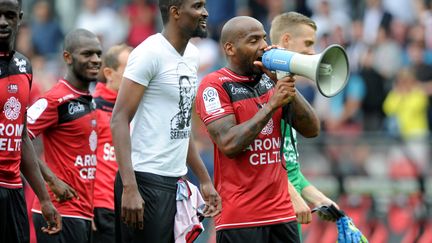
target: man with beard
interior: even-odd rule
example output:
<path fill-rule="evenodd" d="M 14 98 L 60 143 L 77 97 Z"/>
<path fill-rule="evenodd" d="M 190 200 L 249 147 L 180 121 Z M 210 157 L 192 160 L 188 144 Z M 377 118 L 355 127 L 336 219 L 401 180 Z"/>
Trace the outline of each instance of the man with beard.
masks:
<path fill-rule="evenodd" d="M 223 211 L 215 219 L 217 235 L 216 241 L 220 243 L 230 242 L 234 243 L 263 242 L 300 242 L 296 222 L 296 217 L 288 191 L 288 179 L 284 164 L 285 160 L 281 154 L 281 129 L 282 107 L 288 104 L 292 104 L 290 112 L 293 112 L 293 127 L 300 132 L 308 131 L 310 125 L 308 121 L 312 115 L 305 100 L 296 94 L 295 79 L 290 76 L 277 80 L 276 75 L 264 68 L 259 59 L 268 48 L 266 34 L 262 24 L 254 18 L 243 16 L 230 19 L 222 29 L 220 42 L 227 60 L 227 66 L 206 76 L 199 86 L 196 102 L 197 112 L 207 128 L 215 146 L 214 160 L 215 164 L 215 186 L 221 196 Z"/>
<path fill-rule="evenodd" d="M 22 173 L 35 192 L 40 201 L 41 207 L 41 219 L 46 218 L 48 227 L 42 228 L 43 232 L 50 234 L 58 233 L 61 229 L 61 218 L 51 202 L 42 177 L 37 161 L 37 157 L 26 129 L 26 110 L 29 103 L 30 91 L 32 83 L 32 69 L 29 60 L 20 53 L 15 51 L 15 39 L 23 14 L 20 0 L 0 0 L 0 106 L 2 110 L 0 114 L 0 228 L 0 242 L 15 242 L 20 243 L 29 241 L 29 227 L 22 181 L 19 173 Z M 37 228 L 37 232 L 41 232 L 41 228 Z"/>
<path fill-rule="evenodd" d="M 90 83 L 97 80 L 101 64 L 102 47 L 96 35 L 84 29 L 76 29 L 65 35 L 63 57 L 67 67 L 67 73 L 56 85 L 33 104 L 29 109 L 27 119 L 30 137 L 35 138 L 42 133 L 45 162 L 39 161 L 43 176 L 49 186 L 51 199 L 63 218 L 63 230 L 60 234 L 53 236 L 37 233 L 37 242 L 63 242 L 86 243 L 90 242 L 91 230 L 91 221 L 93 217 L 93 196 L 94 180 L 96 172 L 96 150 L 97 144 L 96 121 L 96 115 L 89 90 Z M 40 212 L 40 203 L 36 200 L 33 205 L 33 221 L 36 229 L 45 225 Z"/>
<path fill-rule="evenodd" d="M 182 121 L 180 125 L 172 126 L 172 121 L 178 119 L 178 114 L 191 113 L 193 102 L 181 102 L 195 96 L 196 91 L 199 54 L 197 48 L 188 41 L 193 37 L 206 37 L 207 32 L 206 25 L 208 13 L 205 7 L 205 0 L 159 0 L 159 6 L 164 26 L 163 31 L 149 37 L 132 51 L 129 57 L 112 116 L 111 127 L 119 172 L 116 178 L 115 193 L 116 233 L 117 242 L 174 242 L 174 220 L 176 213 L 176 192 L 178 179 L 186 174 L 188 165 L 199 178 L 201 189 L 206 205 L 203 211 L 204 215 L 210 217 L 220 213 L 220 198 L 213 186 L 209 175 L 195 147 L 191 134 L 191 121 Z M 129 125 L 131 121 L 131 131 L 129 136 Z M 186 76 L 189 82 L 184 82 Z"/>

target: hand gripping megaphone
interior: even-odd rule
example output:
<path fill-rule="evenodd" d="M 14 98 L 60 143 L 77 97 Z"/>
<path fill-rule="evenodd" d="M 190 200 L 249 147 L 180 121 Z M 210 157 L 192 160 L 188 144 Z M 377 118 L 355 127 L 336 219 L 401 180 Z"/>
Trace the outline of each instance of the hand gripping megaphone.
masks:
<path fill-rule="evenodd" d="M 262 60 L 263 65 L 269 70 L 278 72 L 279 71 L 299 75 L 315 81 L 320 92 L 320 93 L 326 97 L 331 97 L 336 95 L 344 88 L 347 83 L 349 75 L 349 64 L 346 52 L 341 45 L 334 44 L 327 47 L 322 53 L 313 55 L 306 55 L 281 49 L 271 49 L 263 53 Z"/>

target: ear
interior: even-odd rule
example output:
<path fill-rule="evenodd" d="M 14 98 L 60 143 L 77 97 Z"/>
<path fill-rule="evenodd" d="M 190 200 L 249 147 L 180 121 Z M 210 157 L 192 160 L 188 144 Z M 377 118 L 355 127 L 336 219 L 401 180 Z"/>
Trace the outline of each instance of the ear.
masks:
<path fill-rule="evenodd" d="M 225 52 L 227 56 L 233 56 L 235 53 L 235 47 L 233 43 L 227 42 L 223 45 L 223 47 Z"/>
<path fill-rule="evenodd" d="M 19 21 L 18 22 L 18 26 L 22 25 L 21 24 L 21 22 L 23 15 L 23 11 L 20 11 L 18 19 Z"/>
<path fill-rule="evenodd" d="M 67 51 L 64 51 L 63 54 L 63 58 L 66 63 L 66 64 L 71 65 L 73 62 L 73 58 L 71 53 Z"/>
<path fill-rule="evenodd" d="M 107 81 L 108 83 L 108 80 L 112 80 L 112 76 L 113 70 L 110 68 L 106 67 L 102 69 L 103 74 Z"/>
<path fill-rule="evenodd" d="M 169 10 L 170 15 L 170 19 L 171 18 L 177 19 L 180 18 L 180 12 L 178 7 L 173 5 L 174 6 L 171 6 Z"/>
<path fill-rule="evenodd" d="M 291 40 L 292 40 L 292 38 L 291 34 L 287 33 L 286 33 L 282 35 L 280 40 L 281 46 L 287 47 L 287 49 L 289 45 Z"/>

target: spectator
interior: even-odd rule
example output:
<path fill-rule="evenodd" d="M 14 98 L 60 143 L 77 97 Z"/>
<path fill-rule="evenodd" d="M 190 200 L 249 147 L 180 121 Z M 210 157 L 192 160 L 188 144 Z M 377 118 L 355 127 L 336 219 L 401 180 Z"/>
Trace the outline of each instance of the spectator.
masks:
<path fill-rule="evenodd" d="M 83 28 L 88 30 L 96 34 L 99 38 L 102 44 L 104 50 L 106 50 L 113 45 L 118 44 L 124 41 L 127 33 L 126 32 L 127 28 L 123 19 L 117 12 L 110 8 L 102 6 L 99 0 L 83 0 L 83 4 L 82 9 L 78 15 L 75 26 L 77 28 Z"/>
<path fill-rule="evenodd" d="M 48 60 L 56 59 L 58 54 L 61 49 L 61 45 L 64 37 L 63 32 L 60 26 L 59 21 L 55 18 L 55 14 L 51 4 L 46 0 L 37 0 L 33 8 L 33 13 L 34 19 L 30 23 L 31 30 L 32 34 L 31 42 L 34 49 L 35 54 L 43 57 Z"/>
<path fill-rule="evenodd" d="M 158 12 L 156 4 L 152 1 L 148 0 L 133 0 L 130 4 L 126 5 L 123 14 L 128 21 L 129 25 L 126 41 L 130 46 L 135 47 L 137 46 L 148 37 L 156 32 Z"/>

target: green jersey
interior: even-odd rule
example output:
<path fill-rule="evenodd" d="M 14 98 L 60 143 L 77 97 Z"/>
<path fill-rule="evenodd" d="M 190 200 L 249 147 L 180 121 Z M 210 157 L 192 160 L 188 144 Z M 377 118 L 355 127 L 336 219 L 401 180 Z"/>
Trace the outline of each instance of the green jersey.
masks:
<path fill-rule="evenodd" d="M 300 170 L 299 157 L 298 150 L 293 148 L 294 147 L 291 141 L 291 130 L 293 133 L 293 141 L 297 149 L 297 135 L 295 129 L 290 129 L 290 125 L 287 124 L 283 121 L 281 121 L 282 129 L 282 133 L 285 129 L 286 131 L 284 139 L 283 152 L 286 162 L 286 166 L 289 180 L 295 188 L 300 195 L 301 191 L 307 186 L 311 183 L 305 178 Z M 285 128 L 286 125 L 286 130 Z"/>

